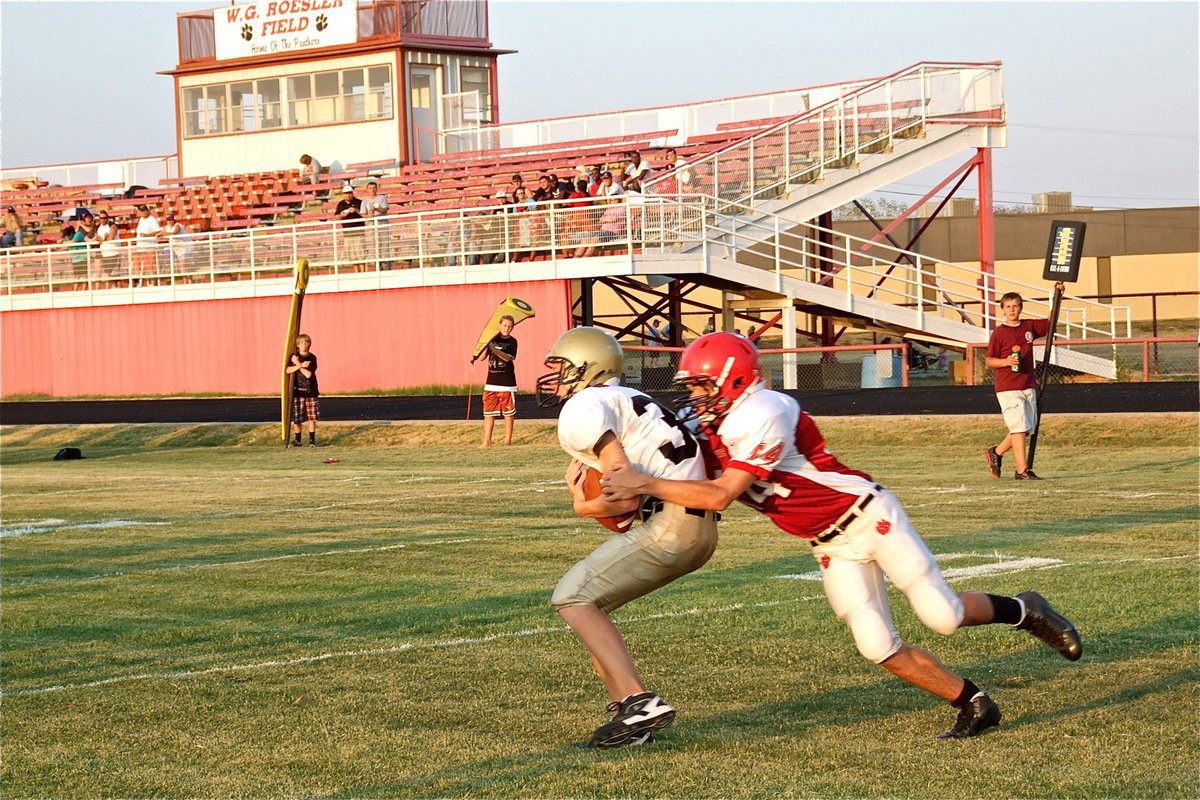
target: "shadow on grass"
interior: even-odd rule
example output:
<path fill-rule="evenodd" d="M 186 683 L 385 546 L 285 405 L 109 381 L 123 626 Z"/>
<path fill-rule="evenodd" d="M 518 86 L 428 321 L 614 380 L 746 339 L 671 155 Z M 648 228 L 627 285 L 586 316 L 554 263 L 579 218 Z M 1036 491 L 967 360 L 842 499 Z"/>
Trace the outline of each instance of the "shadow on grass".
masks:
<path fill-rule="evenodd" d="M 598 762 L 650 759 L 648 765 L 661 766 L 660 755 L 692 748 L 705 749 L 733 741 L 776 740 L 782 737 L 819 737 L 845 726 L 893 719 L 898 715 L 944 708 L 945 725 L 928 731 L 931 744 L 934 736 L 954 723 L 954 710 L 921 691 L 885 674 L 876 681 L 829 691 L 817 687 L 799 698 L 745 707 L 733 712 L 702 716 L 688 709 L 681 709 L 681 720 L 687 723 L 664 733 L 653 747 L 599 751 L 574 749 L 566 731 L 560 744 L 519 755 L 473 761 L 469 759 L 405 781 L 369 786 L 348 786 L 336 796 L 485 796 L 496 787 L 536 786 L 539 780 L 577 765 L 581 770 Z M 1084 638 L 1085 654 L 1079 667 L 1097 666 L 1195 644 L 1194 615 L 1180 614 L 1158 620 L 1152 624 Z M 1168 693 L 1195 683 L 1195 669 L 1180 669 L 1095 700 L 1071 705 L 1068 694 L 1055 695 L 1067 703 L 1026 714 L 1006 716 L 1000 730 L 1020 729 Z M 1020 674 L 1038 680 L 1078 667 L 1030 639 L 1033 648 L 964 666 L 956 671 L 968 675 Z M 986 688 L 1003 708 L 1005 695 L 1019 690 Z M 587 736 L 582 722 L 576 736 Z M 589 794 L 585 786 L 579 786 L 580 797 Z M 1164 638 L 1164 629 L 1178 633 Z"/>

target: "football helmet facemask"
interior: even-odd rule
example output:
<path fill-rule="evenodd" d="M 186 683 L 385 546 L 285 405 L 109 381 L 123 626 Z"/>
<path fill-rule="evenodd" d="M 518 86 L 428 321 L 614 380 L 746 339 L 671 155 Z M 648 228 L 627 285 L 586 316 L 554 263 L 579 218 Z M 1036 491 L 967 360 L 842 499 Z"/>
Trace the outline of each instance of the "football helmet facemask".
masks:
<path fill-rule="evenodd" d="M 592 327 L 578 327 L 563 333 L 556 341 L 547 354 L 544 364 L 552 370 L 538 378 L 536 389 L 538 404 L 543 408 L 563 403 L 566 399 L 585 388 L 601 384 L 622 374 L 624 363 L 623 350 L 615 338 L 605 331 Z"/>
<path fill-rule="evenodd" d="M 745 337 L 733 333 L 715 332 L 701 337 L 688 346 L 681 355 L 679 368 L 674 378 L 674 383 L 688 391 L 674 399 L 680 420 L 697 420 L 703 425 L 711 425 L 727 413 L 734 403 L 751 386 L 760 380 L 761 370 L 757 348 Z"/>

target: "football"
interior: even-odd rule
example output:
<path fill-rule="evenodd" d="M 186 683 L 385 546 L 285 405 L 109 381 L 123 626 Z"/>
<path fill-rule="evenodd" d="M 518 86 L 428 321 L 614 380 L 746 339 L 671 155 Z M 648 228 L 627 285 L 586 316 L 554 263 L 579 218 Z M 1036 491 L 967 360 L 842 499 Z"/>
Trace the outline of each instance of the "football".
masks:
<path fill-rule="evenodd" d="M 623 533 L 629 530 L 638 519 L 638 508 L 622 515 L 594 518 L 603 526 L 617 533 Z M 590 500 L 600 496 L 602 492 L 599 481 L 601 476 L 600 472 L 589 467 L 584 467 L 583 489 L 586 498 Z"/>

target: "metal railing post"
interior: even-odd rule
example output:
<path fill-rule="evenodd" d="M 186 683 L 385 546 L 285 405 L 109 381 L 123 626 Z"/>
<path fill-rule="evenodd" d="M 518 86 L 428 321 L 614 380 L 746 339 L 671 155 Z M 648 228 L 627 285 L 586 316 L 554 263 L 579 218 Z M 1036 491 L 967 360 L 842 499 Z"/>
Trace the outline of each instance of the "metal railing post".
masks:
<path fill-rule="evenodd" d="M 791 135 L 791 131 L 792 125 L 787 125 L 784 129 L 783 153 L 784 163 L 784 192 L 786 192 L 792 181 L 792 169 L 790 153 Z"/>
<path fill-rule="evenodd" d="M 853 306 L 852 278 L 852 271 L 850 242 L 849 238 L 845 238 L 845 257 L 844 270 L 846 274 L 846 295 L 847 311 Z"/>
<path fill-rule="evenodd" d="M 918 314 L 918 324 L 923 330 L 925 327 L 924 289 L 923 258 L 918 254 L 915 261 L 915 275 L 916 279 L 914 288 L 915 298 Z M 907 364 L 907 353 L 905 353 L 905 359 Z"/>
<path fill-rule="evenodd" d="M 341 258 L 341 243 L 338 235 L 339 231 L 339 225 L 335 223 L 329 223 L 331 238 L 333 245 L 331 249 L 333 261 L 333 273 L 336 278 L 340 274 Z"/>
<path fill-rule="evenodd" d="M 627 242 L 627 255 L 629 263 L 629 270 L 632 275 L 633 269 L 633 242 L 632 215 L 631 206 L 626 197 L 624 204 L 625 208 L 625 219 Z"/>
<path fill-rule="evenodd" d="M 755 198 L 756 191 L 755 156 L 755 144 L 756 138 L 751 138 L 748 143 L 748 168 L 747 185 L 745 195 L 751 203 Z"/>
<path fill-rule="evenodd" d="M 774 216 L 775 258 L 775 269 L 777 280 L 777 285 L 781 285 L 782 272 L 781 269 L 781 255 L 782 245 L 780 237 L 780 217 Z"/>
<path fill-rule="evenodd" d="M 416 231 L 418 250 L 418 268 L 424 271 L 425 265 L 425 246 L 424 237 L 422 231 L 422 227 L 423 215 L 418 214 L 416 221 Z"/>

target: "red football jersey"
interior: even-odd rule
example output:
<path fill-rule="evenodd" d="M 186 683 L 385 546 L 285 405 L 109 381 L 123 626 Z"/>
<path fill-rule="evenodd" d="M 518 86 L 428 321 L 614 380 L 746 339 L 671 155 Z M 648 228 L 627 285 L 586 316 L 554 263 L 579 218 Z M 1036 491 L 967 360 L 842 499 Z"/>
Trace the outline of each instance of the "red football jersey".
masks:
<path fill-rule="evenodd" d="M 805 538 L 816 536 L 833 524 L 863 496 L 874 490 L 875 483 L 869 474 L 846 467 L 827 449 L 825 441 L 811 416 L 801 410 L 798 402 L 789 396 L 766 389 L 755 389 L 743 395 L 703 444 L 707 462 L 719 464 L 721 469 L 735 468 L 751 472 L 757 479 L 738 500 L 767 515 L 784 531 Z"/>

